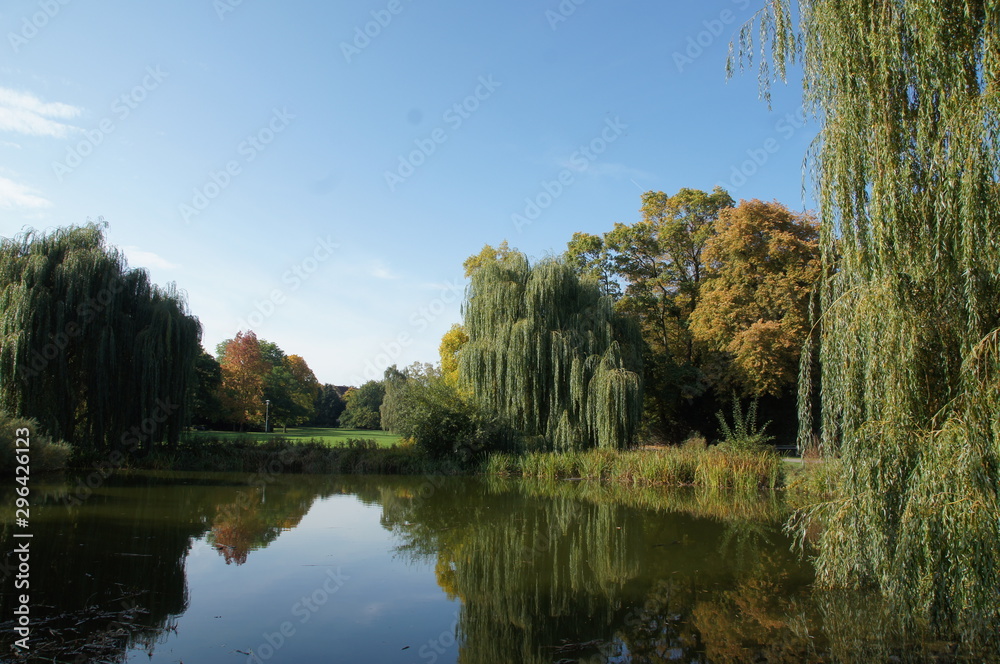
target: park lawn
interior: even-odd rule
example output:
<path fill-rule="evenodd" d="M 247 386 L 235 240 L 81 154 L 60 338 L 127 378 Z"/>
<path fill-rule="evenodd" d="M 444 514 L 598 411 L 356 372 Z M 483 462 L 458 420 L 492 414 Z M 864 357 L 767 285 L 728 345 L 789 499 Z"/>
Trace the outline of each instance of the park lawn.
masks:
<path fill-rule="evenodd" d="M 400 443 L 401 437 L 383 430 L 368 430 L 333 428 L 305 427 L 289 427 L 285 433 L 279 428 L 268 434 L 260 432 L 206 431 L 196 431 L 189 434 L 192 440 L 204 439 L 225 440 L 230 440 L 238 438 L 249 438 L 262 441 L 273 438 L 283 438 L 295 441 L 302 441 L 317 440 L 332 445 L 345 442 L 349 439 L 372 439 L 381 447 L 388 447 Z"/>

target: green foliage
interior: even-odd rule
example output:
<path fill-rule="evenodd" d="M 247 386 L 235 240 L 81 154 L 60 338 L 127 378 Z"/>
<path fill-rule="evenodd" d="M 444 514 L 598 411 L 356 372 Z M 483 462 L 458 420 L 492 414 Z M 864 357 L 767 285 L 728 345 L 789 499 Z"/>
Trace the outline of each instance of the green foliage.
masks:
<path fill-rule="evenodd" d="M 471 389 L 480 408 L 498 415 L 505 425 L 529 437 L 539 437 L 544 446 L 561 450 L 582 449 L 592 447 L 625 447 L 634 443 L 641 407 L 639 336 L 633 324 L 613 312 L 611 301 L 593 281 L 581 280 L 566 262 L 550 258 L 531 266 L 523 253 L 511 252 L 507 256 L 488 262 L 473 272 L 464 311 L 468 340 L 460 356 L 460 379 Z"/>
<path fill-rule="evenodd" d="M 220 415 L 222 406 L 219 396 L 222 380 L 221 367 L 214 357 L 203 350 L 195 359 L 193 387 L 190 391 L 191 403 L 192 423 L 205 424 L 221 421 Z"/>
<path fill-rule="evenodd" d="M 381 408 L 382 427 L 413 441 L 421 449 L 433 458 L 453 458 L 464 463 L 477 459 L 485 452 L 512 448 L 514 444 L 512 432 L 500 424 L 496 417 L 482 412 L 471 399 L 464 398 L 453 382 L 429 365 L 414 364 L 401 373 L 394 366 L 387 369 L 385 378 L 386 392 Z"/>
<path fill-rule="evenodd" d="M 958 0 L 895 0 L 891 2 L 801 2 L 797 31 L 788 1 L 768 2 L 760 16 L 760 38 L 755 46 L 750 25 L 740 35 L 744 55 L 769 45 L 780 74 L 787 60 L 800 59 L 804 66 L 805 101 L 822 122 L 813 158 L 822 218 L 821 239 L 825 278 L 821 283 L 822 330 L 819 345 L 822 397 L 821 428 L 824 448 L 840 453 L 839 500 L 799 514 L 801 534 L 816 520 L 825 525 L 817 559 L 818 581 L 830 585 L 875 584 L 902 606 L 900 613 L 975 632 L 995 629 L 1000 619 L 995 593 L 1000 583 L 1000 509 L 1000 356 L 997 339 L 1000 329 L 1000 193 L 1000 103 L 998 99 L 1000 20 L 996 4 Z"/>
<path fill-rule="evenodd" d="M 734 450 L 760 450 L 764 446 L 775 438 L 765 433 L 770 421 L 758 427 L 757 422 L 757 411 L 758 403 L 757 399 L 752 400 L 744 414 L 740 400 L 734 394 L 733 399 L 732 425 L 729 424 L 721 410 L 716 413 L 723 439 L 721 445 Z"/>
<path fill-rule="evenodd" d="M 685 188 L 672 195 L 651 191 L 642 195 L 641 221 L 631 225 L 619 223 L 601 237 L 577 233 L 568 245 L 567 258 L 581 273 L 594 275 L 609 293 L 616 295 L 616 310 L 637 320 L 641 329 L 646 397 L 644 423 L 659 437 L 677 442 L 695 425 L 690 421 L 692 401 L 704 395 L 710 387 L 704 371 L 704 354 L 689 330 L 689 319 L 699 301 L 707 267 L 703 253 L 720 213 L 732 207 L 734 201 L 724 189 L 716 188 L 711 193 Z"/>
<path fill-rule="evenodd" d="M 385 395 L 385 385 L 383 381 L 368 381 L 360 387 L 348 390 L 344 397 L 345 409 L 340 418 L 340 426 L 347 428 L 378 430 L 381 426 L 380 408 Z"/>
<path fill-rule="evenodd" d="M 16 465 L 14 456 L 28 454 L 30 468 L 33 473 L 65 469 L 72 452 L 71 446 L 63 441 L 54 442 L 50 436 L 46 435 L 38 422 L 33 419 L 13 417 L 0 409 L 0 472 L 12 474 Z M 28 440 L 28 447 L 18 446 L 15 441 L 19 438 Z M 24 429 L 28 429 L 28 436 L 24 435 Z"/>
<path fill-rule="evenodd" d="M 317 394 L 314 406 L 314 416 L 312 422 L 313 426 L 324 427 L 329 427 L 336 426 L 338 421 L 346 406 L 340 395 L 338 388 L 330 384 L 323 384 Z"/>
<path fill-rule="evenodd" d="M 145 270 L 129 269 L 121 251 L 105 244 L 104 226 L 93 223 L 80 227 L 58 228 L 46 234 L 30 231 L 12 239 L 0 239 L 0 407 L 14 414 L 36 418 L 52 435 L 82 448 L 106 449 L 136 449 L 162 440 L 176 444 L 188 415 L 188 395 L 200 346 L 201 326 L 188 312 L 184 296 L 172 284 L 163 289 L 151 283 Z"/>

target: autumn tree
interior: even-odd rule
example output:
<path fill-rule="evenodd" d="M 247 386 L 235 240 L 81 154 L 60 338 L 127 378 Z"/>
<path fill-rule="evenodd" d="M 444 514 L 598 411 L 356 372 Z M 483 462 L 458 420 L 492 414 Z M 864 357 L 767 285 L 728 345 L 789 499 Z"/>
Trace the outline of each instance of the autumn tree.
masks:
<path fill-rule="evenodd" d="M 459 373 L 459 353 L 470 338 L 461 324 L 454 324 L 443 336 L 439 348 L 441 372 L 445 380 L 453 385 L 457 385 Z"/>
<path fill-rule="evenodd" d="M 269 371 L 269 366 L 262 356 L 260 344 L 254 331 L 241 332 L 225 345 L 223 356 L 220 362 L 222 377 L 220 396 L 223 408 L 229 419 L 241 427 L 249 423 L 264 422 L 264 377 Z"/>
<path fill-rule="evenodd" d="M 801 350 L 810 326 L 808 311 L 810 295 L 819 277 L 818 223 L 811 215 L 793 213 L 780 203 L 751 200 L 721 212 L 705 245 L 703 255 L 707 268 L 701 289 L 700 299 L 691 315 L 690 329 L 695 340 L 724 355 L 715 383 L 724 390 L 731 387 L 749 396 L 779 396 L 797 383 Z"/>
<path fill-rule="evenodd" d="M 726 190 L 717 187 L 711 193 L 685 188 L 673 195 L 652 191 L 642 194 L 641 221 L 631 225 L 619 223 L 601 237 L 577 233 L 569 243 L 567 258 L 578 271 L 599 278 L 605 292 L 614 295 L 623 287 L 616 304 L 618 311 L 639 321 L 645 348 L 646 423 L 666 439 L 677 439 L 686 433 L 691 401 L 705 392 L 709 386 L 701 366 L 703 358 L 689 327 L 690 317 L 698 303 L 706 269 L 703 252 L 720 212 L 732 206 L 733 202 Z"/>
<path fill-rule="evenodd" d="M 486 265 L 505 260 L 512 252 L 506 239 L 499 245 L 496 248 L 488 244 L 484 246 L 480 253 L 470 256 L 463 262 L 463 266 L 465 273 L 465 277 L 470 277 L 477 271 Z"/>

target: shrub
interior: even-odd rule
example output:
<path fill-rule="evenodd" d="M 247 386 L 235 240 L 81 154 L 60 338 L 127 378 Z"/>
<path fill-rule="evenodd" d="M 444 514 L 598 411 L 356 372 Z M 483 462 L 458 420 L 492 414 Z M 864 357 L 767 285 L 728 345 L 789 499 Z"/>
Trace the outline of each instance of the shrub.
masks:
<path fill-rule="evenodd" d="M 721 444 L 733 450 L 759 450 L 767 443 L 774 440 L 774 436 L 765 433 L 770 421 L 758 428 L 756 420 L 757 416 L 757 399 L 753 400 L 744 414 L 740 402 L 734 395 L 733 400 L 733 422 L 732 427 L 728 424 L 721 410 L 716 413 L 723 439 Z"/>
<path fill-rule="evenodd" d="M 15 463 L 15 455 L 28 452 L 31 472 L 40 472 L 64 469 L 72 452 L 71 446 L 63 441 L 54 442 L 42 429 L 36 420 L 28 418 L 16 418 L 0 410 L 0 469 L 5 472 L 13 470 Z M 17 431 L 25 428 L 30 432 L 28 449 L 16 446 Z"/>

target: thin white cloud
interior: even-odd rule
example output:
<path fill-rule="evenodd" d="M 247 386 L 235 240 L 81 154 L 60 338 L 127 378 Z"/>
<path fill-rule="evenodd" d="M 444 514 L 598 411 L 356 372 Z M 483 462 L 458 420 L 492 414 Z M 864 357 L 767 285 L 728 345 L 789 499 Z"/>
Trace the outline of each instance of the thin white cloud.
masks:
<path fill-rule="evenodd" d="M 123 249 L 128 259 L 130 265 L 163 269 L 175 269 L 181 266 L 164 258 L 153 252 L 146 251 L 134 246 L 125 246 Z"/>
<path fill-rule="evenodd" d="M 36 191 L 22 184 L 0 176 L 0 208 L 7 209 L 21 208 L 36 209 L 48 207 L 52 205 L 50 201 L 38 195 Z"/>
<path fill-rule="evenodd" d="M 0 131 L 14 132 L 26 135 L 63 138 L 78 128 L 60 121 L 71 119 L 80 115 L 82 109 L 67 104 L 56 102 L 44 102 L 32 94 L 16 91 L 8 88 L 0 87 Z"/>
<path fill-rule="evenodd" d="M 370 271 L 371 276 L 380 279 L 390 280 L 398 278 L 380 261 L 373 265 Z"/>

